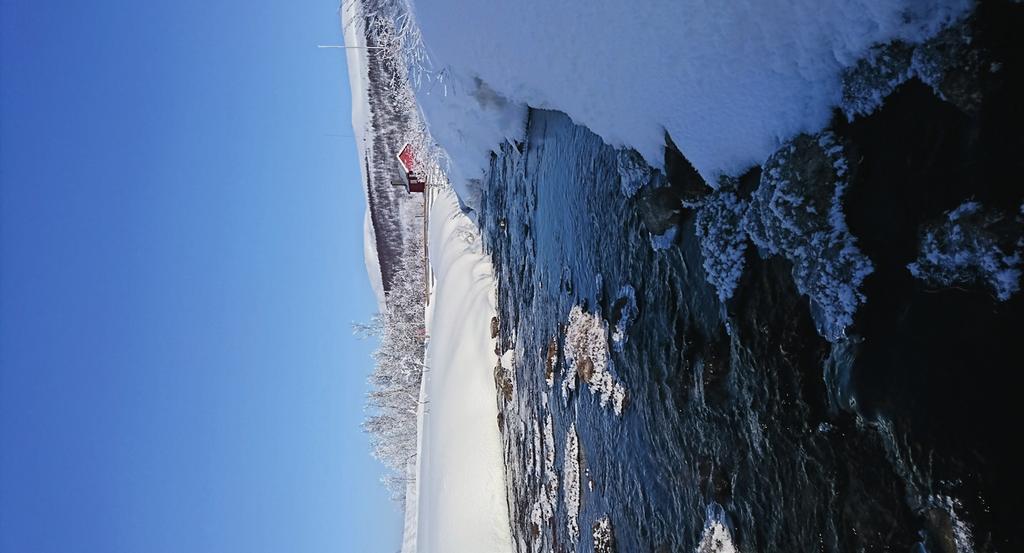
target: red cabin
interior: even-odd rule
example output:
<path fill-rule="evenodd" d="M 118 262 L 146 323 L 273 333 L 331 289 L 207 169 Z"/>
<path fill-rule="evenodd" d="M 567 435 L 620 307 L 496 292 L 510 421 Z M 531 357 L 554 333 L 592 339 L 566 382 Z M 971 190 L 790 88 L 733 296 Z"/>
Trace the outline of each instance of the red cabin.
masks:
<path fill-rule="evenodd" d="M 392 183 L 396 185 L 404 185 L 409 193 L 415 192 L 424 193 L 426 185 L 426 178 L 424 173 L 418 167 L 414 151 L 411 145 L 407 143 L 403 147 L 397 156 L 398 164 L 399 162 L 398 172 L 402 181 Z"/>

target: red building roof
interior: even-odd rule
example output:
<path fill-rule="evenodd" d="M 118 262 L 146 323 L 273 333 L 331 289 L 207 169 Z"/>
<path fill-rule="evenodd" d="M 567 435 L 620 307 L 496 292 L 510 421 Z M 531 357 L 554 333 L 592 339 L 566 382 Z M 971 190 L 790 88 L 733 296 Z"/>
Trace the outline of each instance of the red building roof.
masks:
<path fill-rule="evenodd" d="M 414 153 L 411 145 L 406 143 L 398 155 L 398 159 L 407 173 L 411 173 L 415 171 L 416 162 Z"/>

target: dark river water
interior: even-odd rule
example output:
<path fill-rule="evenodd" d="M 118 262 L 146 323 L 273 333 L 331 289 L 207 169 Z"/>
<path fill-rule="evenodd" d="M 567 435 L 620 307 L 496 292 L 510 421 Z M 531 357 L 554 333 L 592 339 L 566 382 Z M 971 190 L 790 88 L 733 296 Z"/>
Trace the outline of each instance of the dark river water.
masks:
<path fill-rule="evenodd" d="M 848 339 L 830 343 L 818 335 L 807 301 L 794 287 L 790 263 L 778 255 L 764 259 L 748 247 L 745 269 L 733 297 L 723 304 L 705 278 L 692 212 L 680 205 L 692 191 L 693 174 L 677 150 L 667 153 L 667 176 L 653 171 L 645 188 L 630 198 L 620 176 L 620 153 L 559 112 L 532 111 L 524 144 L 507 146 L 495 157 L 479 203 L 479 219 L 497 274 L 501 344 L 516 352 L 508 390 L 498 397 L 513 529 L 520 551 L 609 550 L 594 541 L 593 526 L 607 516 L 618 551 L 690 552 L 889 551 L 948 553 L 971 551 L 1022 551 L 1020 374 L 1024 367 L 1024 307 L 1020 294 L 1000 303 L 982 287 L 932 288 L 911 277 L 905 266 L 916 257 L 919 226 L 970 198 L 1012 213 L 1024 197 L 1024 110 L 1021 106 L 1020 11 L 993 11 L 979 19 L 981 43 L 1003 57 L 1002 74 L 986 84 L 982 110 L 967 116 L 917 81 L 904 84 L 876 114 L 849 122 L 837 115 L 833 130 L 846 144 L 855 172 L 844 202 L 849 228 L 876 269 L 863 283 L 867 303 L 858 311 Z M 566 363 L 566 328 L 575 305 L 607 322 L 609 335 L 620 327 L 625 340 L 609 337 L 609 378 L 627 391 L 620 416 L 612 399 L 603 407 L 599 387 L 585 384 L 578 363 Z M 670 220 L 677 234 L 655 246 L 648 228 L 657 219 Z"/>

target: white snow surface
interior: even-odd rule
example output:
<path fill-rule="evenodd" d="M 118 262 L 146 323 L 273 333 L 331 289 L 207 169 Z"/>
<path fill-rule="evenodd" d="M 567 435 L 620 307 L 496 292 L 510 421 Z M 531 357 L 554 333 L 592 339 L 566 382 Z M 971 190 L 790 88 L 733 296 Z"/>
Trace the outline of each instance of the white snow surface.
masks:
<path fill-rule="evenodd" d="M 436 276 L 430 323 L 422 397 L 424 404 L 420 418 L 420 446 L 417 503 L 409 506 L 418 510 L 415 552 L 422 553 L 478 552 L 485 553 L 513 552 L 505 487 L 502 443 L 496 422 L 497 414 L 493 368 L 495 364 L 494 343 L 489 334 L 491 317 L 496 313 L 495 281 L 490 260 L 481 250 L 476 228 L 459 209 L 457 200 L 450 191 L 442 191 L 431 208 L 429 234 L 430 262 Z"/>
<path fill-rule="evenodd" d="M 614 146 L 633 146 L 652 166 L 663 167 L 664 132 L 668 132 L 687 158 L 708 182 L 715 183 L 719 174 L 737 174 L 763 161 L 785 140 L 802 132 L 815 133 L 827 125 L 833 107 L 841 101 L 841 72 L 867 53 L 872 45 L 898 39 L 915 44 L 927 38 L 968 10 L 971 0 L 741 0 L 733 2 L 707 2 L 703 0 L 589 0 L 494 2 L 475 0 L 434 0 L 416 4 L 417 17 L 434 66 L 447 77 L 446 83 L 435 82 L 419 96 L 432 133 L 450 155 L 452 181 L 461 192 L 486 170 L 489 152 L 504 140 L 521 138 L 525 106 L 563 111 Z"/>

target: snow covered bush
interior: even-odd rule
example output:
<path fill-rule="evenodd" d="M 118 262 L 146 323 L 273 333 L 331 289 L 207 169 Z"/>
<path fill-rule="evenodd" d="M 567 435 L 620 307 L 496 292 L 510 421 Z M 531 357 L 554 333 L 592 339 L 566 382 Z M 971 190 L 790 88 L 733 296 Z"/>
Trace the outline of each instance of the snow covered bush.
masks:
<path fill-rule="evenodd" d="M 830 132 L 814 136 L 801 135 L 783 146 L 765 162 L 759 187 L 754 191 L 744 222 L 745 229 L 762 254 L 782 255 L 792 262 L 792 275 L 800 293 L 810 298 L 811 312 L 820 334 L 830 341 L 837 341 L 845 336 L 845 329 L 852 324 L 857 307 L 867 299 L 859 289 L 865 277 L 873 271 L 870 261 L 861 253 L 847 227 L 842 210 L 842 197 L 848 185 L 847 164 L 841 147 Z"/>
<path fill-rule="evenodd" d="M 747 241 L 743 226 L 747 208 L 746 202 L 741 201 L 733 191 L 719 191 L 707 197 L 699 207 L 696 217 L 696 231 L 703 260 L 703 266 L 707 281 L 715 287 L 720 301 L 724 302 L 732 296 L 743 270 Z"/>
<path fill-rule="evenodd" d="M 980 203 L 968 201 L 946 214 L 944 218 L 925 226 L 921 234 L 918 258 L 907 266 L 912 275 L 931 286 L 946 287 L 965 284 L 984 283 L 990 287 L 1000 301 L 1005 301 L 1019 290 L 1024 239 L 1021 235 L 1021 216 L 1014 219 L 997 212 L 983 208 Z"/>

